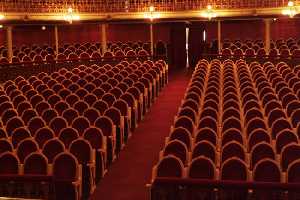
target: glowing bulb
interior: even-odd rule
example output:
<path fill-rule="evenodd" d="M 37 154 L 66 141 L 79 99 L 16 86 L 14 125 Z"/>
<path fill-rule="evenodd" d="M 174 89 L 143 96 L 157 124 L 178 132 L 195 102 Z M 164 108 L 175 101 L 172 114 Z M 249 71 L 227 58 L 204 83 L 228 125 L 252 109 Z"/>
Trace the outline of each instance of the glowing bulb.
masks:
<path fill-rule="evenodd" d="M 0 29 L 4 28 L 3 27 L 3 25 L 0 25 Z"/>
<path fill-rule="evenodd" d="M 73 11 L 73 10 L 70 6 L 68 9 L 68 13 L 72 13 Z"/>
<path fill-rule="evenodd" d="M 289 1 L 288 4 L 289 7 L 293 7 L 294 6 L 294 2 L 293 1 Z"/>
<path fill-rule="evenodd" d="M 149 10 L 151 11 L 149 12 L 154 12 L 155 11 L 155 7 L 154 6 L 150 6 Z"/>
<path fill-rule="evenodd" d="M 46 26 L 42 26 L 41 28 L 42 30 L 46 30 Z"/>
<path fill-rule="evenodd" d="M 277 18 L 273 18 L 273 21 L 277 21 Z"/>
<path fill-rule="evenodd" d="M 211 10 L 212 8 L 211 4 L 210 6 L 209 4 L 207 7 L 208 10 Z"/>
<path fill-rule="evenodd" d="M 3 14 L 0 14 L 0 20 L 3 20 L 5 17 Z"/>

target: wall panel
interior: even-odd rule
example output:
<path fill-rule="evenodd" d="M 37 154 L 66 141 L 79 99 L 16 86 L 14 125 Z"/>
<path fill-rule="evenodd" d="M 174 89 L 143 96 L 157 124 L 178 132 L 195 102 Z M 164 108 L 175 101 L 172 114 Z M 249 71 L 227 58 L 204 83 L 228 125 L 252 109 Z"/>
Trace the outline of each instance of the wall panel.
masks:
<path fill-rule="evenodd" d="M 107 40 L 111 42 L 117 42 L 136 41 L 140 41 L 145 42 L 150 41 L 150 32 L 149 24 L 110 24 L 108 25 L 107 34 Z"/>
<path fill-rule="evenodd" d="M 75 24 L 71 25 L 59 26 L 58 29 L 59 41 L 65 43 L 71 43 L 69 44 L 76 43 L 84 43 L 89 42 L 93 43 L 100 42 L 101 40 L 101 30 L 99 24 L 86 24 L 78 25 Z"/>
<path fill-rule="evenodd" d="M 6 43 L 6 29 L 2 28 L 4 29 L 0 29 L 0 46 L 7 44 Z"/>
<path fill-rule="evenodd" d="M 50 26 L 45 28 L 47 29 L 42 31 L 41 26 L 16 26 L 14 27 L 13 28 L 13 45 L 16 46 L 29 45 L 36 44 L 40 45 L 45 44 L 49 44 L 53 45 L 54 43 L 54 28 Z"/>
<path fill-rule="evenodd" d="M 280 19 L 272 22 L 271 27 L 271 37 L 273 40 L 282 39 L 287 39 L 291 37 L 297 39 L 297 40 L 300 39 L 300 20 L 295 18 L 296 19 Z"/>

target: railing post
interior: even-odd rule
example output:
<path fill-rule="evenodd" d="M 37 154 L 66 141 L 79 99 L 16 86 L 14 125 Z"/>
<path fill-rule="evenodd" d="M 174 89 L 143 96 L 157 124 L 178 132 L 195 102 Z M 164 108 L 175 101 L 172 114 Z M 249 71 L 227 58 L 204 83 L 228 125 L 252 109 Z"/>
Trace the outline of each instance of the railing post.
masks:
<path fill-rule="evenodd" d="M 7 26 L 6 38 L 8 53 L 8 59 L 10 63 L 12 62 L 13 52 L 12 48 L 13 44 L 12 31 L 12 26 Z"/>

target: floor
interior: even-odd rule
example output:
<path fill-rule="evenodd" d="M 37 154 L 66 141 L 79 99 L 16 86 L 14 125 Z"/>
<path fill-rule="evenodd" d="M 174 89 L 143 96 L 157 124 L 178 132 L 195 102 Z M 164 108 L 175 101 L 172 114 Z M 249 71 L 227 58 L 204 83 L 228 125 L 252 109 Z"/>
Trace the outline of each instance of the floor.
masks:
<path fill-rule="evenodd" d="M 152 167 L 157 163 L 159 152 L 163 147 L 165 138 L 169 133 L 170 127 L 173 123 L 174 117 L 177 112 L 187 86 L 191 74 L 184 71 L 180 72 L 175 72 L 170 74 L 169 78 L 169 82 L 162 91 L 143 120 L 133 134 L 125 148 L 121 151 L 120 156 L 110 167 L 108 172 L 98 185 L 94 193 L 91 197 L 92 200 L 97 200 L 101 199 L 110 200 L 149 200 L 149 189 L 146 184 L 150 183 L 152 175 Z"/>

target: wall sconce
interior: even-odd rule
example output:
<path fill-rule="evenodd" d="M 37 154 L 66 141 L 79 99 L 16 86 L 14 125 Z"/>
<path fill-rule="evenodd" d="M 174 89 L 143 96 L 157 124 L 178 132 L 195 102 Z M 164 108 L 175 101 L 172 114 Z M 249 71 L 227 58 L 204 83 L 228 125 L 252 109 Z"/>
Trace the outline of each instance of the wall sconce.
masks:
<path fill-rule="evenodd" d="M 289 18 L 293 18 L 297 13 L 297 10 L 295 6 L 293 1 L 289 1 L 288 4 L 287 8 L 286 8 L 282 10 L 282 14 L 291 17 Z"/>
<path fill-rule="evenodd" d="M 158 18 L 161 16 L 159 14 L 155 12 L 155 7 L 154 6 L 150 6 L 149 8 L 149 12 L 144 13 L 144 18 L 150 19 L 150 21 L 154 21 L 153 20 Z"/>
<path fill-rule="evenodd" d="M 202 12 L 202 17 L 208 18 L 210 21 L 212 18 L 216 18 L 217 16 L 217 14 L 213 9 L 211 5 L 208 5 L 206 11 Z"/>
<path fill-rule="evenodd" d="M 75 14 L 74 13 L 72 8 L 70 6 L 67 11 L 67 14 L 64 15 L 64 20 L 70 23 L 71 25 L 73 21 L 77 21 L 80 20 L 80 16 Z"/>

